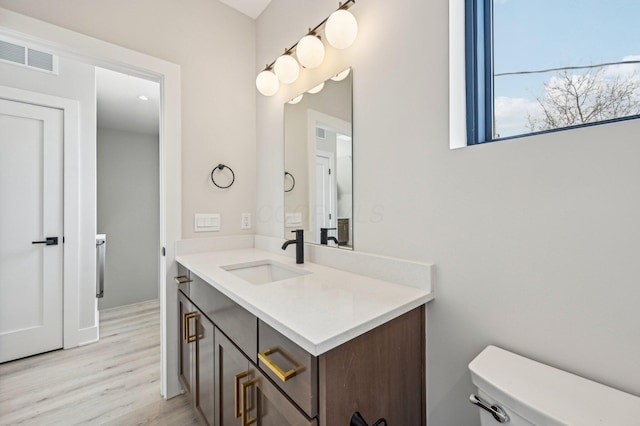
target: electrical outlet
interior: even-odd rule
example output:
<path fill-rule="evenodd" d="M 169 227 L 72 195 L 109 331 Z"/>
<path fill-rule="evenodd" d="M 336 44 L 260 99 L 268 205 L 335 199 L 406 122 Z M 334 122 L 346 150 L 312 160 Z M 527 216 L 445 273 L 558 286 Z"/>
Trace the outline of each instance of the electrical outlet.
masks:
<path fill-rule="evenodd" d="M 249 213 L 242 213 L 241 216 L 241 229 L 250 229 L 251 227 L 251 214 Z"/>

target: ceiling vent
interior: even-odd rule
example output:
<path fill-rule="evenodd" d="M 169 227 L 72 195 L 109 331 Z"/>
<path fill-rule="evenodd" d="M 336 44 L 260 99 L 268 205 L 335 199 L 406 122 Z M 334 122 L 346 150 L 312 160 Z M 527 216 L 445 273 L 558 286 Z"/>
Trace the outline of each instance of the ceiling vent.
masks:
<path fill-rule="evenodd" d="M 57 74 L 57 59 L 54 55 L 9 42 L 0 40 L 0 61 L 33 69 L 50 73 Z"/>

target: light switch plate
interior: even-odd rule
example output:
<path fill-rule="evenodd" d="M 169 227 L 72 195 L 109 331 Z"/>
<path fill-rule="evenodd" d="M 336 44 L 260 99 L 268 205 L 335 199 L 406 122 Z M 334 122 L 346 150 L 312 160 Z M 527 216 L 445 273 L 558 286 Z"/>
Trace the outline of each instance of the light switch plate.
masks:
<path fill-rule="evenodd" d="M 194 214 L 194 232 L 211 232 L 220 231 L 220 214 Z"/>
<path fill-rule="evenodd" d="M 302 215 L 299 211 L 295 213 L 286 213 L 285 216 L 285 226 L 289 228 L 292 227 L 301 227 L 302 225 Z"/>

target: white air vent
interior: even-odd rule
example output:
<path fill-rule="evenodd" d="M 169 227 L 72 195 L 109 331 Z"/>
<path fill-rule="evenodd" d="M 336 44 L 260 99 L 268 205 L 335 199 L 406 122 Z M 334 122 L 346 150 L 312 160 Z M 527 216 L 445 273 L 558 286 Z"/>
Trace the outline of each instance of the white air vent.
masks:
<path fill-rule="evenodd" d="M 53 55 L 32 49 L 28 49 L 28 66 L 51 72 L 53 72 L 54 68 L 54 59 Z"/>
<path fill-rule="evenodd" d="M 316 127 L 316 137 L 319 139 L 326 139 L 326 131 L 325 129 L 320 127 Z"/>
<path fill-rule="evenodd" d="M 0 40 L 0 59 L 12 62 L 21 64 L 25 65 L 25 52 L 26 48 L 22 46 L 17 45 Z"/>
<path fill-rule="evenodd" d="M 57 58 L 51 54 L 16 44 L 1 40 L 0 41 L 0 61 L 16 65 L 20 65 L 32 69 L 34 69 L 50 73 L 57 73 L 56 66 Z"/>

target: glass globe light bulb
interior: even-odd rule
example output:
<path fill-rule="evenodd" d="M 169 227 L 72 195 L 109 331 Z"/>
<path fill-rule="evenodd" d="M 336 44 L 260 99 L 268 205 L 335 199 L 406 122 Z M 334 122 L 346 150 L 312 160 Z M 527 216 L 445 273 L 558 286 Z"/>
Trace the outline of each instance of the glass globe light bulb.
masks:
<path fill-rule="evenodd" d="M 296 55 L 301 65 L 310 69 L 315 68 L 321 64 L 324 58 L 325 52 L 324 46 L 321 40 L 316 35 L 305 35 L 298 43 L 296 49 Z"/>
<path fill-rule="evenodd" d="M 279 83 L 278 79 L 273 72 L 269 70 L 265 70 L 258 74 L 256 81 L 256 86 L 260 93 L 265 96 L 272 96 L 278 91 L 279 87 Z"/>
<path fill-rule="evenodd" d="M 323 82 L 318 85 L 308 90 L 307 92 L 311 94 L 316 94 L 320 92 L 323 88 L 325 84 L 324 82 Z"/>
<path fill-rule="evenodd" d="M 357 35 L 358 27 L 355 17 L 348 11 L 344 9 L 339 9 L 331 14 L 326 23 L 325 28 L 325 35 L 329 43 L 336 49 L 344 49 L 352 45 Z"/>
<path fill-rule="evenodd" d="M 297 96 L 288 101 L 288 103 L 293 105 L 297 104 L 302 100 L 303 96 L 303 94 L 301 94 Z"/>
<path fill-rule="evenodd" d="M 279 80 L 283 83 L 288 84 L 292 83 L 298 78 L 300 69 L 298 63 L 295 58 L 288 54 L 285 54 L 277 58 L 274 65 L 274 70 L 275 74 Z"/>
<path fill-rule="evenodd" d="M 337 74 L 333 77 L 331 77 L 331 80 L 338 82 L 343 80 L 348 76 L 350 72 L 350 68 L 348 68 L 343 71 Z"/>

